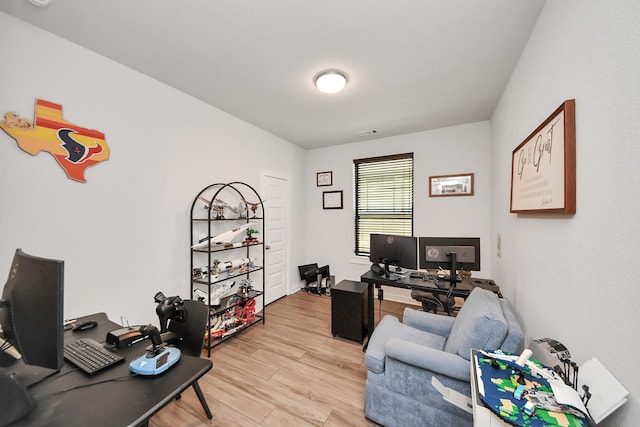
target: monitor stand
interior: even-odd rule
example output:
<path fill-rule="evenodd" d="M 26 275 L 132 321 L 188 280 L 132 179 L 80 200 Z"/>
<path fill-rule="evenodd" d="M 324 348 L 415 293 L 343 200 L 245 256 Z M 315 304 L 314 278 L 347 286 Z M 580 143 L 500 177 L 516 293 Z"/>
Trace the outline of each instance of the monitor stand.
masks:
<path fill-rule="evenodd" d="M 447 253 L 447 255 L 450 260 L 450 272 L 448 281 L 450 282 L 450 286 L 451 288 L 455 288 L 456 287 L 456 283 L 460 281 L 458 280 L 457 275 L 457 255 L 455 251 L 451 251 Z"/>
<path fill-rule="evenodd" d="M 398 261 L 391 259 L 385 258 L 381 260 L 384 262 L 384 267 L 383 273 L 384 271 L 384 277 L 388 279 L 389 280 L 399 280 L 399 278 L 396 274 L 392 275 L 389 266 L 393 263 Z"/>
<path fill-rule="evenodd" d="M 22 418 L 31 412 L 37 406 L 37 402 L 29 392 L 24 384 L 6 368 L 0 368 L 0 388 L 2 391 L 0 398 L 0 425 L 8 425 Z"/>
<path fill-rule="evenodd" d="M 59 371 L 53 369 L 30 365 L 26 365 L 22 359 L 17 359 L 5 351 L 0 351 L 0 370 L 1 370 L 14 377 L 21 384 L 28 388 L 40 382 L 51 375 L 52 375 Z"/>

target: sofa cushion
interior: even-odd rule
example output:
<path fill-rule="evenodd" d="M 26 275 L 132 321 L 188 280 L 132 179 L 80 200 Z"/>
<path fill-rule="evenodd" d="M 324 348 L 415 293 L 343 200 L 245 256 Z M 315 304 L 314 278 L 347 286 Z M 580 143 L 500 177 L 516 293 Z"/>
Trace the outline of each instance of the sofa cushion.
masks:
<path fill-rule="evenodd" d="M 520 348 L 524 341 L 524 335 L 521 327 L 509 303 L 505 298 L 499 299 L 503 310 L 503 314 L 508 325 L 508 330 L 505 338 L 502 344 L 501 349 L 504 351 L 514 353 L 520 353 Z"/>
<path fill-rule="evenodd" d="M 387 342 L 390 338 L 396 338 L 439 350 L 443 349 L 445 339 L 443 337 L 408 326 L 400 322 L 397 317 L 386 314 L 375 329 L 368 343 L 367 350 L 365 356 L 365 362 L 367 369 L 376 373 L 382 373 L 385 369 L 385 350 Z"/>
<path fill-rule="evenodd" d="M 471 348 L 487 350 L 500 348 L 507 333 L 508 326 L 504 316 L 502 307 L 497 297 L 493 292 L 476 287 L 470 294 L 458 314 L 444 348 L 446 352 L 455 353 L 469 361 Z"/>

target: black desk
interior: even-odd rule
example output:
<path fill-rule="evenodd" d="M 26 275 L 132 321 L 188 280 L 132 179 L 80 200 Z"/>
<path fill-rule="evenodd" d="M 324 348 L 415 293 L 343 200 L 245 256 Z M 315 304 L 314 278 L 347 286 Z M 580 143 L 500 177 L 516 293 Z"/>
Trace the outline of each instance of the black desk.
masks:
<path fill-rule="evenodd" d="M 450 282 L 446 282 L 439 284 L 433 281 L 427 280 L 420 278 L 411 278 L 408 273 L 403 277 L 387 278 L 369 270 L 361 276 L 360 281 L 368 284 L 368 337 L 369 339 L 375 327 L 374 322 L 374 310 L 375 312 L 373 287 L 387 286 L 414 290 L 420 290 L 434 294 L 445 295 L 449 295 L 455 297 L 467 298 L 472 290 L 476 287 L 480 287 L 491 291 L 502 297 L 499 287 L 492 280 L 475 278 L 462 278 L 452 290 L 450 287 Z"/>
<path fill-rule="evenodd" d="M 129 362 L 144 353 L 150 342 L 146 340 L 131 347 L 119 350 L 118 353 L 126 357 L 126 361 L 95 375 L 88 376 L 66 361 L 62 370 L 28 389 L 38 399 L 38 405 L 35 410 L 12 426 L 129 426 L 146 425 L 150 418 L 194 383 L 212 368 L 212 361 L 205 359 L 182 355 L 178 363 L 164 373 L 157 376 L 133 376 L 129 369 Z M 82 332 L 64 332 L 65 343 L 85 336 L 103 343 L 108 332 L 121 326 L 110 321 L 103 312 L 77 320 L 96 320 L 99 325 L 95 328 Z M 62 390 L 79 386 L 81 387 L 67 392 Z"/>

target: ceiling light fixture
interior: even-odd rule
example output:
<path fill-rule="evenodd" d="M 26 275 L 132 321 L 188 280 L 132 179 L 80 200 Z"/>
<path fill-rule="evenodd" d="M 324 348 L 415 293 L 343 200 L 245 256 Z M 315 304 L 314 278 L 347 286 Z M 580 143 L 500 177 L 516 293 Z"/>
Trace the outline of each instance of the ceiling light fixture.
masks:
<path fill-rule="evenodd" d="M 348 76 L 344 72 L 337 70 L 326 70 L 317 74 L 314 78 L 314 83 L 319 90 L 325 93 L 329 93 L 330 94 L 339 92 L 344 89 L 348 80 Z"/>
<path fill-rule="evenodd" d="M 50 2 L 50 0 L 28 0 L 28 2 L 34 5 L 40 7 L 44 7 L 42 8 L 49 6 Z"/>

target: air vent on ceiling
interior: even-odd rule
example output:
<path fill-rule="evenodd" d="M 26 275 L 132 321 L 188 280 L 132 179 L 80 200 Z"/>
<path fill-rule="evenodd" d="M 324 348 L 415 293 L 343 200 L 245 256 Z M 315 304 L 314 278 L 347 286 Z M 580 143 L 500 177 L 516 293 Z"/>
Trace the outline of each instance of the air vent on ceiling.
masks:
<path fill-rule="evenodd" d="M 371 129 L 367 130 L 359 131 L 357 134 L 360 136 L 371 136 L 377 134 L 378 131 L 375 129 Z"/>

